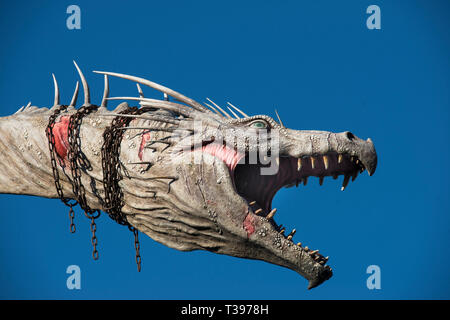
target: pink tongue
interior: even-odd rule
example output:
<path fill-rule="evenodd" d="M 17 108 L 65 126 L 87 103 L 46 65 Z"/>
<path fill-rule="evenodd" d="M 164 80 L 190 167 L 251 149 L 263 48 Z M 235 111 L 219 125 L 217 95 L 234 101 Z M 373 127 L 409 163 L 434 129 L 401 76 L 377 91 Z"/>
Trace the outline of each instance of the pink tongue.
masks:
<path fill-rule="evenodd" d="M 236 166 L 239 162 L 244 156 L 244 154 L 240 153 L 235 150 L 225 146 L 213 143 L 211 143 L 202 147 L 202 152 L 208 153 L 224 161 L 227 166 L 230 170 L 230 172 L 233 172 Z"/>

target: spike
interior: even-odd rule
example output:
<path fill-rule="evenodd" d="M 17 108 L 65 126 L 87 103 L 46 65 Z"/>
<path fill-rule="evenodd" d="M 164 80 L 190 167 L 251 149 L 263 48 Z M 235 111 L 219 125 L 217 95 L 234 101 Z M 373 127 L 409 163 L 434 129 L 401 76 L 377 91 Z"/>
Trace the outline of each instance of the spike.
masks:
<path fill-rule="evenodd" d="M 102 101 L 101 103 L 101 107 L 106 107 L 107 105 L 107 99 L 109 95 L 109 85 L 108 76 L 106 75 L 104 75 L 104 91 Z"/>
<path fill-rule="evenodd" d="M 319 252 L 319 250 L 314 250 L 310 252 L 311 255 L 315 254 Z"/>
<path fill-rule="evenodd" d="M 303 243 L 299 242 L 298 241 L 297 246 L 301 247 L 303 245 L 301 244 Z"/>
<path fill-rule="evenodd" d="M 302 166 L 302 162 L 301 158 L 298 158 L 297 163 L 297 171 L 300 171 Z"/>
<path fill-rule="evenodd" d="M 52 73 L 53 80 L 54 84 L 54 106 L 58 106 L 60 104 L 59 99 L 60 99 L 59 90 L 58 84 L 54 74 Z"/>
<path fill-rule="evenodd" d="M 243 116 L 247 118 L 250 117 L 246 114 L 241 110 L 229 102 L 226 103 L 228 104 Z"/>
<path fill-rule="evenodd" d="M 304 249 L 307 253 L 309 251 L 309 247 L 307 246 L 305 246 Z"/>
<path fill-rule="evenodd" d="M 22 106 L 22 107 L 18 109 L 15 113 L 16 114 L 22 112 L 22 111 L 24 108 L 24 106 Z"/>
<path fill-rule="evenodd" d="M 143 98 L 144 98 L 144 95 L 142 90 L 139 84 L 140 83 L 136 83 L 137 89 L 140 97 Z"/>
<path fill-rule="evenodd" d="M 203 112 L 213 112 L 194 100 L 187 97 L 173 90 L 148 80 L 142 78 L 129 75 L 111 72 L 98 71 L 94 71 L 94 73 L 105 74 L 112 76 L 121 78 L 136 82 L 150 87 L 154 89 L 162 92 L 167 94 L 167 95 L 171 96 L 175 99 L 185 103 L 197 110 Z"/>
<path fill-rule="evenodd" d="M 258 209 L 253 213 L 256 215 L 257 215 L 263 211 L 260 207 L 259 209 Z"/>
<path fill-rule="evenodd" d="M 184 105 L 164 101 L 155 99 L 151 99 L 138 97 L 110 97 L 106 99 L 109 100 L 133 100 L 140 101 L 141 106 L 147 106 L 169 110 L 180 114 L 189 118 L 191 115 L 192 109 Z"/>
<path fill-rule="evenodd" d="M 215 103 L 210 99 L 209 98 L 205 98 L 210 102 L 217 108 L 228 118 L 232 118 L 228 113 Z"/>
<path fill-rule="evenodd" d="M 253 201 L 249 203 L 249 205 L 253 205 L 256 204 L 256 201 Z"/>
<path fill-rule="evenodd" d="M 284 129 L 285 127 L 276 109 L 275 108 L 275 112 L 279 121 L 280 124 Z"/>
<path fill-rule="evenodd" d="M 294 228 L 288 236 L 287 239 L 290 240 L 292 239 L 296 232 L 296 228 L 295 230 Z"/>
<path fill-rule="evenodd" d="M 341 191 L 344 191 L 348 184 L 350 177 L 350 175 L 345 175 L 341 189 Z"/>
<path fill-rule="evenodd" d="M 277 210 L 275 207 L 274 209 L 270 211 L 268 215 L 265 217 L 268 219 L 274 218 L 273 217 L 275 214 Z"/>
<path fill-rule="evenodd" d="M 216 109 L 216 108 L 209 104 L 205 102 L 204 104 L 207 106 L 217 114 L 222 117 L 224 116 Z"/>
<path fill-rule="evenodd" d="M 285 229 L 286 228 L 282 228 L 279 233 L 279 234 L 284 235 Z"/>
<path fill-rule="evenodd" d="M 86 106 L 90 105 L 90 94 L 88 84 L 81 70 L 75 61 L 73 61 L 76 68 L 78 72 L 83 86 L 84 94 L 84 104 L 82 105 Z"/>
<path fill-rule="evenodd" d="M 236 119 L 240 119 L 240 117 L 229 107 L 226 108 L 233 114 L 233 115 Z"/>
<path fill-rule="evenodd" d="M 79 89 L 79 81 L 77 81 L 76 84 L 75 90 L 73 96 L 69 105 L 70 106 L 74 107 L 76 103 L 78 95 Z"/>
<path fill-rule="evenodd" d="M 328 156 L 324 155 L 323 158 L 324 166 L 325 170 L 328 170 L 329 165 L 329 161 Z"/>
<path fill-rule="evenodd" d="M 25 107 L 25 109 L 28 109 L 31 105 L 31 101 L 29 102 L 28 103 Z"/>

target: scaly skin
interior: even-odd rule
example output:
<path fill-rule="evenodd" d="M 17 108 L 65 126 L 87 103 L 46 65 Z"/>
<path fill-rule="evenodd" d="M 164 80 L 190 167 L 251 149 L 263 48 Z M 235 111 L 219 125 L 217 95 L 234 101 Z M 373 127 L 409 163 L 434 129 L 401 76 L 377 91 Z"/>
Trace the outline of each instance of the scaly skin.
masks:
<path fill-rule="evenodd" d="M 221 112 L 210 109 L 176 92 L 141 78 L 108 73 L 147 85 L 175 98 L 177 102 L 162 100 L 135 98 L 143 106 L 153 106 L 153 110 L 133 119 L 124 133 L 119 158 L 124 167 L 124 177 L 119 183 L 124 195 L 125 206 L 121 209 L 130 224 L 153 239 L 169 247 L 184 251 L 200 249 L 239 257 L 262 260 L 292 269 L 307 279 L 312 289 L 333 275 L 326 258 L 315 252 L 292 242 L 293 233 L 286 235 L 275 222 L 271 202 L 276 191 L 283 186 L 304 182 L 308 176 L 331 176 L 344 175 L 348 177 L 365 168 L 370 175 L 375 172 L 377 156 L 371 139 L 364 141 L 347 132 L 302 131 L 289 129 L 267 116 L 232 118 Z M 50 198 L 59 198 L 54 185 L 47 138 L 45 132 L 50 117 L 59 104 L 59 92 L 55 89 L 55 104 L 51 109 L 28 107 L 11 116 L 0 119 L 0 193 L 33 195 Z M 107 89 L 101 107 L 83 119 L 80 132 L 81 150 L 92 164 L 92 170 L 83 171 L 82 182 L 86 189 L 87 202 L 91 208 L 103 210 L 102 201 L 104 195 L 101 151 L 104 131 L 118 113 L 129 106 L 122 102 L 113 112 L 105 109 Z M 54 130 L 57 150 L 64 162 L 58 168 L 64 195 L 73 199 L 70 168 L 67 159 L 67 125 L 69 116 L 77 111 L 71 106 L 57 118 Z M 248 158 L 255 154 L 261 163 L 267 154 L 268 165 L 248 164 Z M 87 83 L 80 71 L 85 91 L 84 105 L 90 105 Z M 275 172 L 263 173 L 264 169 L 275 168 Z M 266 143 L 256 137 L 269 139 Z"/>

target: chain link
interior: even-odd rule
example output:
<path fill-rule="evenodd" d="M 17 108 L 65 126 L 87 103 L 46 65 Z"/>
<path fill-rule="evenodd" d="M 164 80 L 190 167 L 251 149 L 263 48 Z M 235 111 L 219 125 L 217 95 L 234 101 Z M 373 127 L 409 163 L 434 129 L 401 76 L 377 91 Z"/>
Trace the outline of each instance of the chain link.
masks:
<path fill-rule="evenodd" d="M 80 146 L 80 130 L 83 117 L 97 110 L 99 106 L 91 105 L 83 106 L 70 116 L 68 128 L 68 137 L 69 149 L 67 154 L 70 165 L 72 177 L 72 190 L 77 200 L 72 203 L 70 198 L 65 198 L 61 184 L 58 170 L 57 157 L 61 166 L 64 166 L 64 160 L 60 158 L 56 151 L 55 138 L 53 132 L 55 121 L 61 112 L 67 109 L 68 106 L 59 106 L 49 118 L 49 123 L 46 130 L 51 158 L 52 169 L 55 182 L 55 186 L 59 197 L 64 204 L 69 207 L 70 228 L 70 232 L 73 233 L 77 230 L 73 221 L 75 216 L 73 207 L 79 204 L 83 210 L 85 215 L 91 220 L 90 228 L 92 234 L 91 241 L 93 248 L 92 256 L 96 261 L 99 257 L 99 253 L 97 249 L 98 239 L 96 235 L 97 227 L 95 220 L 102 214 L 99 210 L 90 208 L 87 202 L 85 188 L 81 180 L 82 174 L 82 170 L 93 170 L 89 161 L 82 152 Z M 113 220 L 122 225 L 127 225 L 134 235 L 134 243 L 136 254 L 136 260 L 138 271 L 141 272 L 141 266 L 140 245 L 138 235 L 138 230 L 129 224 L 122 210 L 124 204 L 123 199 L 123 193 L 118 183 L 123 177 L 121 173 L 121 165 L 119 157 L 121 143 L 123 135 L 121 128 L 126 127 L 133 118 L 128 117 L 116 116 L 103 134 L 104 142 L 102 146 L 102 158 L 103 180 L 105 195 L 103 202 L 104 209 Z M 155 109 L 151 107 L 131 107 L 121 112 L 121 114 L 133 114 L 138 115 Z"/>
<path fill-rule="evenodd" d="M 69 207 L 70 229 L 70 233 L 75 233 L 76 229 L 74 222 L 74 214 L 73 207 L 77 205 L 77 202 L 71 202 L 71 199 L 65 198 L 62 187 L 60 183 L 60 178 L 56 158 L 58 158 L 61 166 L 64 166 L 64 161 L 61 159 L 56 151 L 55 136 L 54 138 L 53 130 L 56 119 L 62 111 L 66 110 L 68 106 L 62 105 L 55 109 L 54 113 L 49 117 L 49 121 L 48 125 L 46 129 L 46 133 L 49 143 L 50 158 L 52 166 L 52 171 L 55 185 L 57 193 L 59 197 L 64 204 Z"/>
<path fill-rule="evenodd" d="M 110 126 L 106 128 L 103 135 L 104 141 L 102 148 L 103 183 L 105 192 L 104 207 L 110 218 L 122 225 L 128 225 L 129 229 L 134 233 L 135 240 L 136 260 L 139 273 L 141 269 L 140 245 L 138 237 L 138 230 L 130 225 L 122 211 L 123 203 L 123 193 L 118 183 L 123 177 L 121 173 L 121 165 L 119 157 L 120 152 L 120 148 L 124 130 L 121 129 L 128 125 L 133 118 L 129 117 L 117 116 L 113 120 Z M 135 107 L 131 107 L 119 113 L 125 115 L 140 115 L 146 112 L 155 110 L 151 107 L 145 107 L 139 108 Z"/>

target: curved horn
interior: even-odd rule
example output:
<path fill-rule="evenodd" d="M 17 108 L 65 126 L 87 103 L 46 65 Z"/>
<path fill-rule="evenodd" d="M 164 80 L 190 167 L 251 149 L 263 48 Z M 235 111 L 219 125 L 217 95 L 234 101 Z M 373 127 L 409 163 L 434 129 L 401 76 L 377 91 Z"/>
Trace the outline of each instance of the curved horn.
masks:
<path fill-rule="evenodd" d="M 96 71 L 92 71 L 95 73 L 104 74 L 129 80 L 148 86 L 156 90 L 163 92 L 177 100 L 178 100 L 187 104 L 198 111 L 212 113 L 212 111 L 203 106 L 199 103 L 194 100 L 187 97 L 173 90 L 143 78 L 117 73 L 112 72 Z"/>
<path fill-rule="evenodd" d="M 52 73 L 53 80 L 54 84 L 54 104 L 52 105 L 56 106 L 59 105 L 59 100 L 60 102 L 59 96 L 59 89 L 57 81 L 54 74 Z"/>
<path fill-rule="evenodd" d="M 107 104 L 107 100 L 109 93 L 109 85 L 108 76 L 106 75 L 104 75 L 104 91 L 102 101 L 101 103 L 101 107 L 105 107 L 106 109 Z"/>
<path fill-rule="evenodd" d="M 84 104 L 85 106 L 90 105 L 90 97 L 89 88 L 86 80 L 82 72 L 75 61 L 73 61 L 76 68 L 79 74 L 80 78 L 82 82 L 84 93 Z"/>
<path fill-rule="evenodd" d="M 77 81 L 76 84 L 76 86 L 73 96 L 69 105 L 70 106 L 74 107 L 76 103 L 78 95 L 79 89 L 79 81 Z"/>

